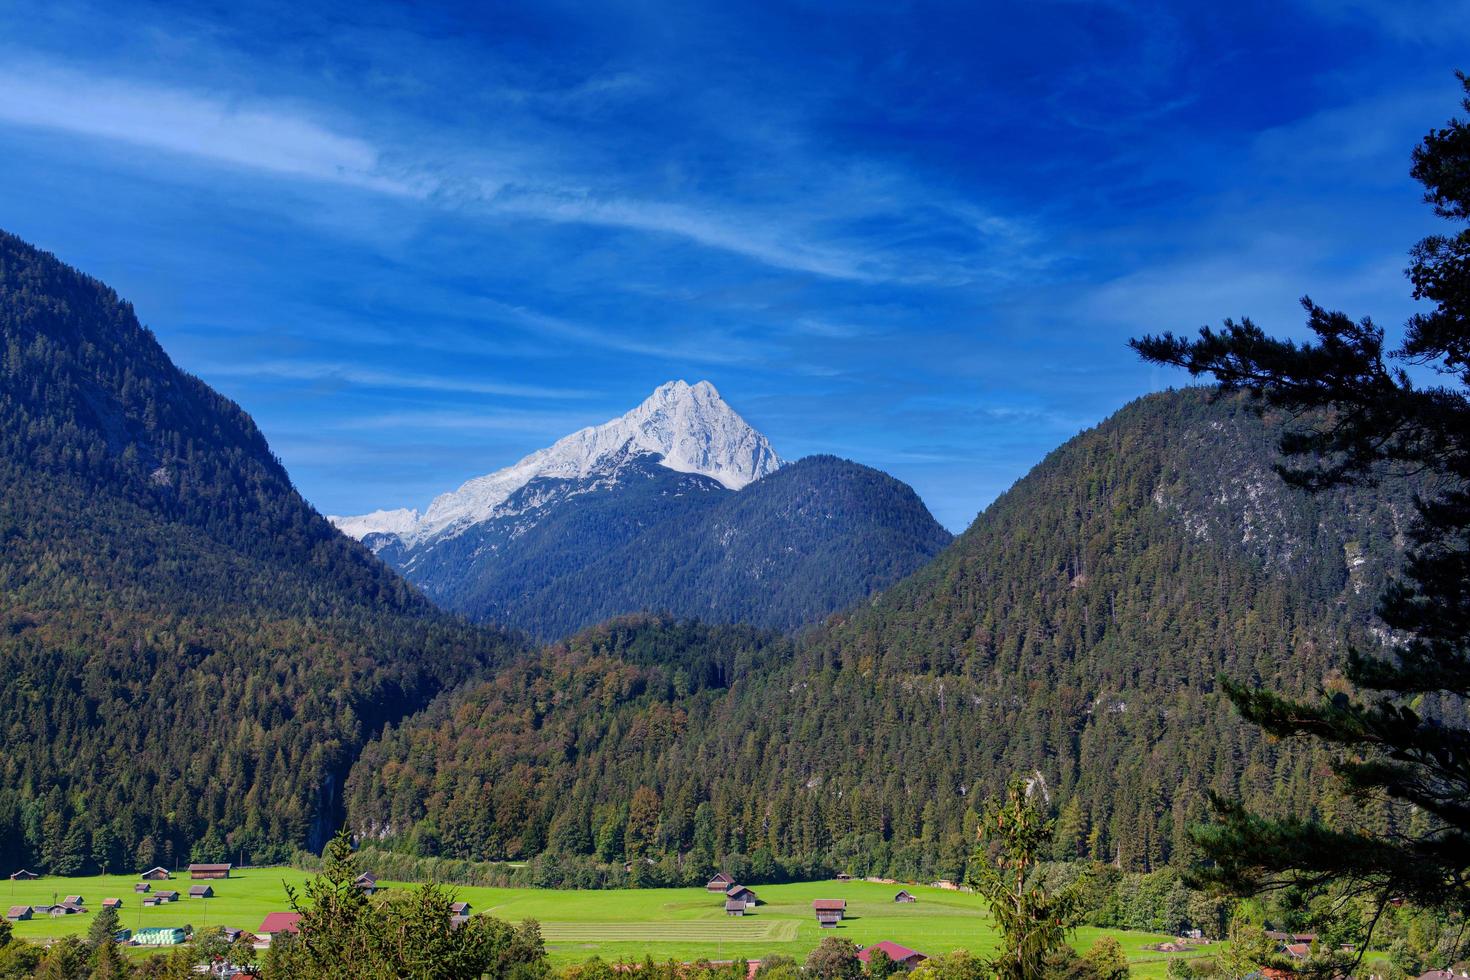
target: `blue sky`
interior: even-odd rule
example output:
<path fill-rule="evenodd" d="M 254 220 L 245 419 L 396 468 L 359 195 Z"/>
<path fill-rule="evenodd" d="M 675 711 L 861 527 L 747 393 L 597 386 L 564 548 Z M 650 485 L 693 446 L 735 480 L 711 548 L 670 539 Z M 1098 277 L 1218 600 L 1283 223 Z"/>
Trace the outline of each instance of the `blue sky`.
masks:
<path fill-rule="evenodd" d="M 1139 364 L 1124 345 L 1130 335 L 1248 315 L 1277 332 L 1300 331 L 1300 295 L 1396 326 L 1411 309 L 1403 274 L 1406 248 L 1435 225 L 1407 174 L 1409 148 L 1454 111 L 1470 33 L 1470 4 L 1309 0 L 1225 4 L 1116 2 L 754 4 L 498 5 L 268 4 L 0 3 L 0 224 L 117 287 L 180 364 L 237 400 L 256 418 L 304 494 L 326 513 L 414 505 L 581 427 L 623 413 L 665 379 L 708 379 L 789 458 L 828 451 L 882 468 L 915 486 L 942 522 L 957 530 L 1054 447 L 1136 396 L 1183 380 Z"/>

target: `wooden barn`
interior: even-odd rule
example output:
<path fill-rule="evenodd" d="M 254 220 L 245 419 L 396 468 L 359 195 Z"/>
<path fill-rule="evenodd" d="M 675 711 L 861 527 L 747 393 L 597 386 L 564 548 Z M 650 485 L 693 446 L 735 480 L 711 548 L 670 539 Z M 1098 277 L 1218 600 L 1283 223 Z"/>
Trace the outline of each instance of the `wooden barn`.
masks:
<path fill-rule="evenodd" d="M 141 879 L 151 881 L 168 880 L 172 877 L 168 869 L 161 867 L 155 867 L 144 872 L 140 876 Z"/>
<path fill-rule="evenodd" d="M 212 886 L 206 885 L 193 885 L 189 890 L 189 898 L 208 899 L 215 897 Z"/>
<path fill-rule="evenodd" d="M 724 904 L 725 911 L 728 916 L 734 916 L 743 917 L 746 910 L 746 905 L 744 901 L 733 898 L 728 898 Z"/>
<path fill-rule="evenodd" d="M 843 899 L 819 899 L 812 902 L 813 908 L 818 914 L 819 918 L 823 912 L 835 914 L 837 919 L 841 920 L 845 912 L 847 901 Z"/>
<path fill-rule="evenodd" d="M 732 887 L 726 892 L 727 906 L 728 911 L 728 901 L 739 901 L 748 909 L 754 909 L 759 902 L 756 893 L 748 887 L 737 885 Z"/>
<path fill-rule="evenodd" d="M 10 907 L 6 915 L 6 919 L 13 922 L 31 920 L 34 909 L 30 906 L 22 905 Z"/>
<path fill-rule="evenodd" d="M 842 919 L 842 912 L 835 910 L 820 909 L 816 911 L 816 917 L 820 928 L 836 928 Z"/>
<path fill-rule="evenodd" d="M 711 878 L 706 885 L 707 890 L 711 892 L 724 892 L 736 883 L 730 874 L 721 871 Z"/>
<path fill-rule="evenodd" d="M 153 893 L 152 897 L 155 899 L 157 903 L 170 903 L 178 901 L 180 893 L 174 890 L 164 890 Z"/>
<path fill-rule="evenodd" d="M 134 889 L 135 893 L 139 893 L 146 894 L 150 892 L 152 887 L 151 883 L 147 882 L 139 882 L 134 885 Z"/>
<path fill-rule="evenodd" d="M 11 881 L 25 881 L 34 880 L 40 877 L 40 875 L 27 869 L 22 869 L 12 873 L 9 877 Z"/>
<path fill-rule="evenodd" d="M 102 909 L 120 909 L 123 904 L 121 898 L 104 898 L 101 905 Z"/>
<path fill-rule="evenodd" d="M 378 889 L 377 879 L 375 875 L 370 872 L 364 872 L 355 879 L 353 884 L 356 889 L 369 896 L 373 895 Z"/>
<path fill-rule="evenodd" d="M 896 903 L 916 903 L 916 897 L 906 890 L 901 890 L 894 896 L 893 901 Z"/>
<path fill-rule="evenodd" d="M 188 871 L 191 879 L 225 879 L 230 877 L 232 866 L 231 864 L 194 863 L 189 865 Z"/>

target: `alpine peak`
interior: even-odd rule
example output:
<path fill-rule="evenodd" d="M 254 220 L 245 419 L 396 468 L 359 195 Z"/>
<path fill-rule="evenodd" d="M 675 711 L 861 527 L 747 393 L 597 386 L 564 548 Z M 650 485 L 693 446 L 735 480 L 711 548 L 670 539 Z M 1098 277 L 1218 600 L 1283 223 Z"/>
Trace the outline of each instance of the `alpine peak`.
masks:
<path fill-rule="evenodd" d="M 469 480 L 457 489 L 436 497 L 421 515 L 412 510 L 380 511 L 367 515 L 329 518 L 340 530 L 360 540 L 371 534 L 392 534 L 409 544 L 460 531 L 494 517 L 510 496 L 536 478 L 582 479 L 613 474 L 617 463 L 632 454 L 653 454 L 668 470 L 705 475 L 736 491 L 776 470 L 782 463 L 769 442 L 729 406 L 710 382 L 702 380 L 692 385 L 681 379 L 662 384 L 636 408 L 617 419 L 579 430 L 501 470 Z"/>

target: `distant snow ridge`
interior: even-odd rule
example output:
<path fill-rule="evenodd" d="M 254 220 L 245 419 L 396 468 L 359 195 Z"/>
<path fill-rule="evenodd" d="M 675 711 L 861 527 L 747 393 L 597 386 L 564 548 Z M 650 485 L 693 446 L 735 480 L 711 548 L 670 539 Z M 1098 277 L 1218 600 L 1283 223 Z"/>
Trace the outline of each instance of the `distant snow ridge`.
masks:
<path fill-rule="evenodd" d="M 660 386 L 638 407 L 619 418 L 574 433 L 504 469 L 468 481 L 456 490 L 436 497 L 421 517 L 415 510 L 401 509 L 347 517 L 328 517 L 343 532 L 359 540 L 376 533 L 394 535 L 410 546 L 431 538 L 450 536 L 497 516 L 499 507 L 515 492 L 537 477 L 583 479 L 615 471 L 617 463 L 633 453 L 658 454 L 661 465 L 673 470 L 712 477 L 733 491 L 775 471 L 782 463 L 767 439 L 744 421 L 706 380 L 691 386 L 680 379 Z"/>

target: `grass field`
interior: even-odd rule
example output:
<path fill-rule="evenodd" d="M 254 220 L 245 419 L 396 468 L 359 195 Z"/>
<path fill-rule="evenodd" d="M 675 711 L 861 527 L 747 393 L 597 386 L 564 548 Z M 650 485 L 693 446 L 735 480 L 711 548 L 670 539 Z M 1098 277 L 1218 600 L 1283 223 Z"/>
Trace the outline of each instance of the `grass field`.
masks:
<path fill-rule="evenodd" d="M 781 954 L 800 959 L 828 933 L 865 945 L 885 938 L 932 955 L 965 948 L 980 955 L 994 949 L 995 936 L 982 902 L 975 895 L 917 886 L 906 886 L 919 900 L 913 904 L 894 904 L 891 899 L 900 886 L 851 881 L 755 886 L 762 903 L 743 917 L 727 917 L 720 897 L 698 889 L 587 891 L 459 887 L 456 894 L 479 911 L 514 921 L 532 917 L 540 921 L 552 961 L 561 965 L 598 955 L 606 959 L 726 959 Z M 127 928 L 191 925 L 197 929 L 221 925 L 252 930 L 268 912 L 287 909 L 284 885 L 301 886 L 309 875 L 286 867 L 238 870 L 230 879 L 211 882 L 217 897 L 205 900 L 182 897 L 175 903 L 145 910 L 133 889 L 136 877 L 43 878 L 32 882 L 0 882 L 6 905 L 52 903 L 70 894 L 81 894 L 93 910 L 107 897 L 123 898 L 122 925 Z M 1138 977 L 1164 977 L 1169 956 L 1143 949 L 1168 937 L 1112 930 L 1080 929 L 1073 942 L 1082 950 L 1106 933 L 1120 940 Z M 16 936 L 34 941 L 86 931 L 92 914 L 53 919 L 48 917 L 15 924 Z M 836 930 L 819 929 L 810 906 L 815 898 L 842 898 L 848 901 L 848 915 Z M 153 887 L 187 892 L 190 883 L 185 875 Z"/>

